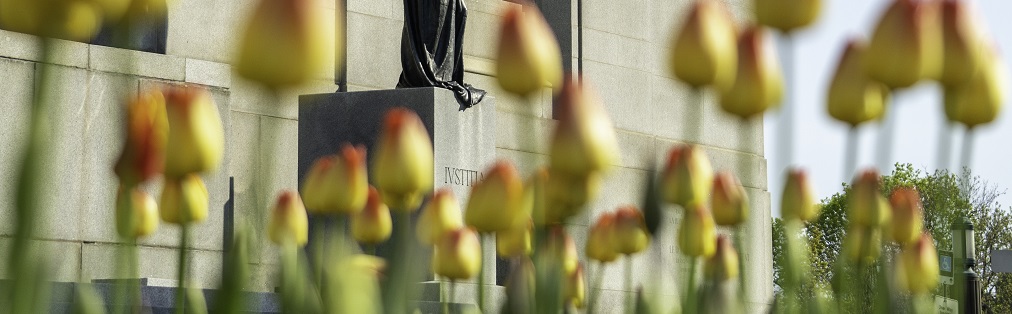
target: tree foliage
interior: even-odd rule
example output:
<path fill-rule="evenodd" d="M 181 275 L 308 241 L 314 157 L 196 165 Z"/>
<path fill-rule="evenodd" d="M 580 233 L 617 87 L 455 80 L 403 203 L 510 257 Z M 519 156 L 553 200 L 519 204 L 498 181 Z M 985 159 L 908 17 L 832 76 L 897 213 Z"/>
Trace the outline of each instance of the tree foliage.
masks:
<path fill-rule="evenodd" d="M 924 224 L 926 231 L 930 232 L 938 249 L 951 251 L 951 224 L 966 215 L 975 226 L 975 241 L 977 266 L 975 270 L 980 276 L 984 304 L 995 313 L 1012 313 L 1012 275 L 991 271 L 990 251 L 1012 248 L 1012 215 L 1008 208 L 1002 208 L 997 199 L 1006 192 L 965 170 L 959 175 L 940 169 L 932 173 L 916 169 L 911 164 L 897 164 L 891 174 L 882 177 L 882 194 L 888 196 L 895 188 L 902 187 L 916 188 L 919 192 L 924 209 Z M 805 225 L 802 232 L 807 241 L 813 282 L 818 288 L 830 288 L 834 272 L 834 265 L 841 250 L 847 227 L 847 197 L 851 187 L 844 182 L 842 191 L 820 201 L 822 209 L 819 218 Z M 783 265 L 784 223 L 775 217 L 773 223 L 774 283 L 778 292 L 783 285 Z"/>

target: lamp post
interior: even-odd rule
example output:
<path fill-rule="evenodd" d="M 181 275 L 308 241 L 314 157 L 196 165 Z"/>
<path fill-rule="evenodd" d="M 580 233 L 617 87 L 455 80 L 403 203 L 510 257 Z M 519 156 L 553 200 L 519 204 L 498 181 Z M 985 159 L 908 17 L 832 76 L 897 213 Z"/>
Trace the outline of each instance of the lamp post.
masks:
<path fill-rule="evenodd" d="M 973 270 L 975 266 L 974 255 L 975 257 L 975 245 L 973 224 L 965 217 L 960 220 L 953 223 L 952 230 L 952 242 L 954 254 L 961 257 L 965 269 L 957 285 L 962 287 L 956 297 L 960 299 L 961 306 L 960 310 L 962 314 L 978 314 L 982 313 L 980 298 L 979 277 Z"/>

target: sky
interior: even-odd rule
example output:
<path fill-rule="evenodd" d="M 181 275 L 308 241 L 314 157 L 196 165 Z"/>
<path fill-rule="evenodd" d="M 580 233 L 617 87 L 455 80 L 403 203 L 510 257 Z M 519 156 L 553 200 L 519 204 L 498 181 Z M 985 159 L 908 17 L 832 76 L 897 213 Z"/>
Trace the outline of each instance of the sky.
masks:
<path fill-rule="evenodd" d="M 818 198 L 822 199 L 842 190 L 841 182 L 850 181 L 853 174 L 844 175 L 846 136 L 849 126 L 830 117 L 826 110 L 825 94 L 843 48 L 848 39 L 858 37 L 867 39 L 880 15 L 891 0 L 824 0 L 822 16 L 816 24 L 799 32 L 789 40 L 777 39 L 788 80 L 786 100 L 793 102 L 794 132 L 787 138 L 794 144 L 790 159 L 781 151 L 780 112 L 772 112 L 765 117 L 765 152 L 768 163 L 769 189 L 774 217 L 779 217 L 785 165 L 800 167 L 807 171 Z M 942 111 L 941 92 L 935 83 L 922 83 L 911 88 L 897 92 L 887 111 L 896 115 L 890 165 L 896 162 L 911 163 L 915 168 L 931 171 L 939 167 L 938 149 L 945 118 Z M 1004 190 L 1012 187 L 1012 114 L 1007 100 L 997 120 L 989 125 L 976 127 L 969 165 L 975 174 Z M 1012 9 L 1012 0 L 978 0 L 970 1 L 990 36 L 995 42 L 1007 66 L 1012 59 L 1012 22 L 1008 16 Z M 879 123 L 867 123 L 859 131 L 858 169 L 877 166 L 876 156 Z M 950 132 L 952 146 L 949 169 L 958 169 L 963 131 L 957 129 Z M 1006 209 L 1012 204 L 1012 195 L 1007 194 L 997 199 Z M 793 55 L 792 65 L 786 64 Z"/>

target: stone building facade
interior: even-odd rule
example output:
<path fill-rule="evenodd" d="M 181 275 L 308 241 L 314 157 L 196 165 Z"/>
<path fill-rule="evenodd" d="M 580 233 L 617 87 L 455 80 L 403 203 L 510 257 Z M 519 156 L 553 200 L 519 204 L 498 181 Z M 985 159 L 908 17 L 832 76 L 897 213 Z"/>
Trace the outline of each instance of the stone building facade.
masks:
<path fill-rule="evenodd" d="M 219 278 L 225 216 L 222 209 L 229 196 L 229 177 L 234 177 L 236 223 L 257 221 L 256 209 L 269 207 L 278 190 L 297 188 L 298 95 L 338 91 L 334 68 L 324 68 L 309 86 L 282 93 L 278 104 L 272 96 L 233 73 L 229 65 L 245 21 L 257 0 L 177 0 L 169 10 L 165 54 L 148 53 L 74 42 L 59 41 L 52 66 L 54 80 L 49 91 L 56 98 L 50 116 L 53 152 L 47 159 L 47 208 L 41 215 L 40 243 L 54 258 L 52 281 L 83 281 L 113 277 L 117 244 L 113 215 L 116 180 L 110 168 L 120 152 L 123 123 L 122 102 L 127 95 L 162 84 L 196 84 L 211 90 L 224 123 L 226 144 L 224 162 L 216 172 L 206 176 L 211 197 L 210 217 L 193 233 L 191 273 L 200 287 L 216 287 Z M 597 90 L 616 127 L 622 157 L 605 178 L 600 198 L 568 227 L 582 249 L 587 227 L 599 213 L 641 200 L 648 169 L 662 163 L 669 148 L 679 142 L 704 144 L 716 170 L 733 170 L 745 186 L 753 209 L 747 226 L 749 242 L 744 253 L 753 311 L 766 307 L 772 301 L 772 260 L 769 200 L 761 121 L 746 123 L 720 112 L 709 93 L 701 104 L 668 72 L 669 43 L 691 1 L 683 0 L 537 0 L 562 43 L 567 69 L 580 74 Z M 551 89 L 546 88 L 539 98 L 518 99 L 496 88 L 494 65 L 499 16 L 506 6 L 519 4 L 501 0 L 466 0 L 469 11 L 464 50 L 465 82 L 487 89 L 495 99 L 497 127 L 481 132 L 495 132 L 497 157 L 513 161 L 525 176 L 547 162 L 547 140 L 553 126 Z M 0 254 L 7 255 L 11 242 L 16 171 L 25 143 L 33 83 L 42 65 L 36 37 L 0 29 L 0 213 Z M 400 72 L 400 41 L 403 21 L 401 0 L 347 0 L 347 90 L 354 91 L 394 88 Z M 676 249 L 674 229 L 681 215 L 671 209 L 658 240 L 663 250 L 640 254 L 635 260 L 634 281 L 650 286 L 652 278 L 660 278 L 660 292 L 673 298 L 682 287 L 673 280 L 689 268 Z M 141 273 L 143 277 L 175 278 L 177 227 L 163 224 L 155 235 L 141 242 Z M 276 259 L 263 239 L 252 257 L 255 290 L 272 291 Z M 624 295 L 621 265 L 606 267 L 600 310 L 607 312 L 620 312 Z M 750 0 L 726 0 L 738 23 L 748 23 Z M 336 16 L 341 4 L 331 0 L 317 0 L 317 7 Z M 122 60 L 135 59 L 135 66 L 126 66 Z M 270 167 L 272 178 L 261 178 Z"/>

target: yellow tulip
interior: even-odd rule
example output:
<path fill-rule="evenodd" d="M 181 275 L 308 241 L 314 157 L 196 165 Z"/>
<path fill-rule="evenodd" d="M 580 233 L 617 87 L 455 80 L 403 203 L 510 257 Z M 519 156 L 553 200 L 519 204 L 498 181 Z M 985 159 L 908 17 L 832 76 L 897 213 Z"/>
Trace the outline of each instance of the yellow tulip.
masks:
<path fill-rule="evenodd" d="M 684 215 L 678 233 L 678 241 L 680 250 L 686 255 L 694 257 L 708 257 L 714 255 L 716 248 L 716 228 L 712 216 L 705 206 L 697 203 L 685 208 Z"/>
<path fill-rule="evenodd" d="M 117 195 L 117 205 L 116 209 L 117 231 L 121 237 L 134 239 L 146 236 L 151 234 L 158 228 L 159 218 L 157 204 L 153 197 L 142 191 L 135 188 L 127 188 L 120 186 Z"/>
<path fill-rule="evenodd" d="M 0 0 L 0 27 L 9 30 L 39 36 L 86 42 L 91 40 L 99 31 L 103 22 L 103 7 L 92 0 Z"/>
<path fill-rule="evenodd" d="M 884 113 L 889 97 L 889 89 L 884 85 L 867 77 L 862 67 L 863 61 L 867 54 L 867 48 L 864 42 L 857 40 L 850 40 L 847 45 L 840 59 L 828 91 L 827 98 L 828 111 L 831 117 L 854 126 L 872 120 L 879 119 Z"/>
<path fill-rule="evenodd" d="M 256 7 L 243 35 L 235 68 L 241 76 L 274 88 L 286 87 L 301 84 L 309 80 L 334 57 L 333 52 L 342 49 L 330 50 L 335 41 L 325 36 L 325 29 L 335 27 L 326 23 L 325 11 L 310 0 L 261 0 Z"/>
<path fill-rule="evenodd" d="M 576 176 L 586 176 L 591 173 L 605 170 L 618 160 L 618 149 L 616 137 L 613 125 L 596 94 L 584 82 L 582 87 L 571 79 L 567 79 L 560 92 L 557 103 L 558 107 L 555 112 L 559 120 L 552 137 L 550 150 L 552 170 Z"/>
<path fill-rule="evenodd" d="M 442 188 L 436 191 L 422 211 L 416 224 L 416 234 L 418 239 L 421 243 L 430 245 L 435 243 L 439 239 L 447 232 L 461 228 L 463 224 L 461 216 L 461 210 L 456 198 L 450 188 Z"/>
<path fill-rule="evenodd" d="M 267 229 L 270 240 L 276 244 L 284 246 L 289 245 L 304 246 L 308 240 L 308 219 L 306 210 L 298 194 L 293 191 L 282 191 L 278 196 L 276 204 L 273 209 L 271 219 Z"/>
<path fill-rule="evenodd" d="M 503 231 L 496 232 L 496 247 L 498 256 L 505 258 L 528 255 L 532 252 L 531 235 L 533 228 L 533 221 L 528 220 L 528 223 L 519 226 L 515 226 Z"/>
<path fill-rule="evenodd" d="M 940 5 L 942 38 L 943 42 L 943 57 L 942 70 L 939 80 L 943 85 L 951 87 L 963 84 L 973 79 L 984 65 L 984 55 L 986 51 L 986 45 L 976 17 L 967 1 L 941 1 Z"/>
<path fill-rule="evenodd" d="M 592 227 L 590 228 L 585 250 L 587 257 L 602 263 L 607 263 L 616 260 L 619 254 L 612 243 L 614 237 L 615 227 L 615 213 L 606 213 L 601 215 Z"/>
<path fill-rule="evenodd" d="M 870 228 L 876 228 L 889 224 L 891 213 L 889 202 L 881 194 L 881 185 L 877 171 L 870 169 L 864 171 L 856 178 L 851 190 L 848 202 L 848 215 L 851 222 L 857 225 Z"/>
<path fill-rule="evenodd" d="M 148 180 L 162 173 L 164 168 L 167 141 L 169 132 L 165 101 L 160 91 L 154 90 L 142 94 L 130 102 L 126 108 L 126 137 L 122 152 L 116 164 L 114 169 L 122 184 L 129 187 Z"/>
<path fill-rule="evenodd" d="M 806 172 L 801 169 L 790 169 L 787 176 L 782 196 L 781 207 L 781 214 L 784 219 L 796 219 L 802 221 L 812 221 L 818 217 L 820 208 L 816 201 L 815 196 Z"/>
<path fill-rule="evenodd" d="M 379 190 L 384 201 L 395 211 L 413 211 L 421 204 L 422 196 L 432 189 L 434 172 L 433 167 L 433 148 L 429 135 L 420 119 L 414 112 L 404 108 L 395 108 L 386 113 L 383 130 L 377 142 L 371 171 L 376 186 Z"/>
<path fill-rule="evenodd" d="M 783 95 L 783 78 L 775 50 L 766 32 L 761 28 L 754 26 L 745 30 L 738 39 L 738 59 L 737 74 L 729 88 L 721 90 L 720 104 L 724 111 L 738 116 L 742 118 L 749 118 L 762 113 L 768 109 L 779 105 Z"/>
<path fill-rule="evenodd" d="M 810 25 L 818 18 L 822 5 L 821 0 L 755 0 L 753 4 L 757 21 L 759 24 L 780 30 L 785 33 Z"/>
<path fill-rule="evenodd" d="M 881 255 L 882 241 L 882 233 L 880 229 L 876 228 L 869 228 L 861 226 L 851 226 L 845 236 L 843 246 L 843 254 L 853 263 L 861 263 L 867 266 L 874 262 Z"/>
<path fill-rule="evenodd" d="M 572 175 L 552 169 L 548 171 L 545 186 L 545 206 L 543 215 L 535 215 L 541 220 L 540 225 L 563 223 L 567 219 L 581 213 L 589 202 L 597 197 L 601 184 L 600 174 L 592 173 L 586 176 Z"/>
<path fill-rule="evenodd" d="M 563 296 L 566 302 L 573 305 L 574 307 L 582 309 L 585 305 L 585 294 L 586 288 L 584 276 L 584 268 L 583 264 L 579 264 L 574 272 L 567 275 L 563 284 Z"/>
<path fill-rule="evenodd" d="M 744 222 L 748 219 L 749 211 L 749 202 L 744 188 L 731 172 L 718 172 L 714 178 L 713 185 L 713 191 L 711 195 L 711 205 L 713 212 L 715 222 L 719 225 L 726 226 L 733 226 L 738 225 Z"/>
<path fill-rule="evenodd" d="M 338 154 L 323 157 L 315 161 L 307 173 L 302 190 L 302 196 L 309 212 L 313 214 L 333 213 L 342 214 L 354 214 L 362 210 L 365 205 L 369 189 L 366 166 L 365 147 L 361 146 L 354 147 L 349 144 L 345 143 Z"/>
<path fill-rule="evenodd" d="M 180 176 L 190 173 L 207 172 L 215 169 L 219 164 L 222 158 L 224 146 L 224 139 L 222 123 L 218 113 L 218 109 L 208 92 L 202 88 L 192 87 L 174 87 L 168 89 L 164 92 L 169 126 L 168 141 L 166 149 L 165 174 L 169 176 Z"/>
<path fill-rule="evenodd" d="M 370 187 L 368 191 L 368 196 L 364 209 L 353 215 L 351 222 L 351 229 L 353 236 L 357 242 L 367 244 L 377 244 L 385 241 L 390 237 L 392 229 L 392 224 L 391 215 L 388 207 L 381 200 L 378 191 L 374 188 Z"/>
<path fill-rule="evenodd" d="M 1006 98 L 1006 91 L 1009 79 L 1005 63 L 1001 60 L 997 52 L 989 48 L 985 53 L 984 64 L 971 79 L 963 84 L 945 88 L 944 100 L 946 117 L 951 121 L 963 124 L 968 128 L 972 128 L 976 126 L 994 121 L 999 113 L 1002 105 Z"/>
<path fill-rule="evenodd" d="M 481 265 L 481 258 L 482 251 L 477 232 L 468 228 L 461 228 L 447 233 L 435 244 L 431 263 L 435 274 L 454 280 L 464 280 L 472 278 L 479 273 Z"/>
<path fill-rule="evenodd" d="M 567 234 L 563 228 L 558 226 L 552 228 L 548 231 L 546 253 L 542 256 L 561 265 L 564 274 L 569 275 L 576 271 L 579 261 L 576 245 L 572 238 Z"/>
<path fill-rule="evenodd" d="M 499 45 L 498 49 L 496 74 L 499 84 L 505 91 L 525 97 L 535 93 L 547 84 L 558 86 L 562 81 L 563 75 L 560 49 L 556 39 L 549 26 L 537 8 L 533 6 L 509 6 L 502 19 Z"/>
<path fill-rule="evenodd" d="M 929 293 L 935 289 L 939 281 L 939 265 L 937 252 L 934 246 L 933 241 L 929 233 L 923 233 L 912 245 L 908 246 L 899 254 L 896 266 L 897 283 L 901 290 L 914 294 L 922 294 Z"/>
<path fill-rule="evenodd" d="M 716 251 L 714 255 L 707 259 L 704 265 L 704 274 L 708 279 L 720 282 L 730 280 L 738 277 L 739 269 L 739 257 L 737 252 L 729 240 L 722 235 L 717 237 L 716 242 Z"/>
<path fill-rule="evenodd" d="M 932 2 L 916 0 L 895 0 L 886 10 L 878 22 L 873 33 L 864 62 L 864 69 L 868 76 L 892 88 L 909 87 L 922 79 L 931 78 L 941 70 L 941 30 L 938 26 L 938 21 L 933 15 L 936 10 Z"/>
<path fill-rule="evenodd" d="M 733 83 L 737 64 L 737 32 L 728 12 L 721 2 L 713 0 L 695 0 L 680 30 L 676 33 L 673 43 L 673 50 L 670 59 L 673 74 L 681 81 L 696 88 L 712 85 L 720 89 L 725 89 Z"/>
<path fill-rule="evenodd" d="M 694 203 L 704 203 L 709 195 L 713 180 L 713 171 L 709 160 L 702 148 L 694 145 L 679 145 L 671 149 L 662 175 L 661 190 L 665 201 L 684 207 L 689 206 Z"/>
<path fill-rule="evenodd" d="M 891 233 L 892 239 L 902 246 L 913 243 L 920 237 L 923 227 L 923 209 L 921 203 L 920 196 L 917 190 L 909 188 L 896 188 L 890 197 L 893 220 L 889 227 Z"/>
<path fill-rule="evenodd" d="M 127 12 L 133 0 L 86 0 L 94 3 L 100 8 L 102 16 L 106 23 L 115 23 L 121 20 Z"/>
<path fill-rule="evenodd" d="M 529 216 L 523 212 L 522 205 L 524 191 L 519 174 L 511 162 L 499 161 L 486 171 L 484 179 L 473 185 L 464 216 L 465 224 L 474 228 L 479 232 L 486 233 L 505 231 L 520 225 L 528 220 Z"/>
<path fill-rule="evenodd" d="M 650 235 L 647 229 L 642 213 L 633 206 L 629 205 L 618 208 L 614 213 L 615 221 L 613 228 L 612 239 L 612 244 L 615 251 L 619 253 L 629 255 L 640 252 L 646 249 L 650 242 Z"/>
<path fill-rule="evenodd" d="M 166 178 L 164 184 L 159 206 L 161 219 L 168 223 L 181 224 L 204 221 L 208 214 L 208 192 L 202 179 L 197 174 L 188 174 L 179 178 L 171 177 Z"/>

